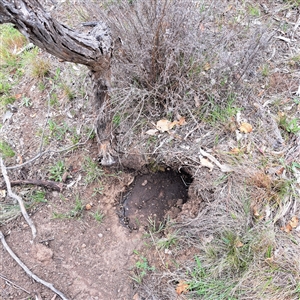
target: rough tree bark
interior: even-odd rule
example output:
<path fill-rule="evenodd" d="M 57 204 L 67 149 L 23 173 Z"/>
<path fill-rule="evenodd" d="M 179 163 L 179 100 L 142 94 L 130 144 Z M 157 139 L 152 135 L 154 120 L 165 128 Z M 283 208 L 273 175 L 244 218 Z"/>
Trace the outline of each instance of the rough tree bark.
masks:
<path fill-rule="evenodd" d="M 84 34 L 73 30 L 53 19 L 49 13 L 48 14 L 37 0 L 0 0 L 0 23 L 11 23 L 36 46 L 65 61 L 86 65 L 90 71 L 92 79 L 92 84 L 95 100 L 95 111 L 96 115 L 95 130 L 99 147 L 99 156 L 103 165 L 111 165 L 115 163 L 111 147 L 111 119 L 109 113 L 109 96 L 108 92 L 111 84 L 111 60 L 113 45 L 110 29 L 103 22 L 98 22 L 89 34 Z"/>

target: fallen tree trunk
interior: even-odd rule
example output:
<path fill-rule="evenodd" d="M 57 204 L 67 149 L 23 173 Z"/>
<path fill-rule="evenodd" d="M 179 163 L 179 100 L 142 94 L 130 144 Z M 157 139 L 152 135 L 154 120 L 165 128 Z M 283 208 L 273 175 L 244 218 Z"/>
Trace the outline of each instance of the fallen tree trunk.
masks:
<path fill-rule="evenodd" d="M 99 154 L 102 165 L 112 165 L 115 161 L 111 153 L 111 118 L 109 114 L 109 96 L 108 92 L 111 84 L 111 60 L 113 45 L 110 30 L 104 23 L 98 22 L 89 34 L 85 34 L 75 31 L 53 19 L 49 13 L 47 13 L 37 0 L 17 0 L 13 1 L 5 0 L 0 0 L 0 23 L 12 23 L 31 42 L 35 45 L 53 55 L 65 61 L 86 65 L 90 71 L 95 101 L 96 118 L 95 125 L 95 130 L 99 147 Z"/>

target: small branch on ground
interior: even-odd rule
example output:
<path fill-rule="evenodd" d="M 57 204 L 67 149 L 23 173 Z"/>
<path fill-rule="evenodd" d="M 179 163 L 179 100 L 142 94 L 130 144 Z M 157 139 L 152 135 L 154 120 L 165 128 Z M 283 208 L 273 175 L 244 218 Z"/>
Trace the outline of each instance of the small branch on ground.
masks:
<path fill-rule="evenodd" d="M 5 249 L 10 255 L 19 265 L 25 271 L 28 276 L 32 278 L 37 282 L 42 284 L 53 291 L 55 293 L 60 296 L 63 300 L 67 300 L 69 299 L 65 297 L 63 293 L 56 289 L 53 285 L 53 284 L 47 282 L 40 278 L 29 270 L 29 269 L 16 255 L 10 248 L 6 242 L 3 234 L 1 230 L 0 231 L 0 238 L 3 245 Z M 2 160 L 1 158 L 1 162 L 2 164 Z"/>
<path fill-rule="evenodd" d="M 32 232 L 33 238 L 37 237 L 36 236 L 37 231 L 35 226 L 29 216 L 25 208 L 23 201 L 21 197 L 13 193 L 11 189 L 11 185 L 7 173 L 6 167 L 4 165 L 3 160 L 4 159 L 0 158 L 0 161 L 2 173 L 7 187 L 7 190 L 8 196 L 18 201 L 22 214 L 26 221 L 30 227 Z"/>
<path fill-rule="evenodd" d="M 9 283 L 15 287 L 25 292 L 30 295 L 31 293 L 26 290 L 18 285 L 11 281 L 1 274 L 0 273 L 0 278 Z"/>
<path fill-rule="evenodd" d="M 25 180 L 19 180 L 11 181 L 11 186 L 24 185 L 34 185 L 43 187 L 60 192 L 61 192 L 63 188 L 63 184 L 61 183 L 57 184 L 56 182 L 52 181 L 47 181 L 32 179 L 27 179 Z"/>

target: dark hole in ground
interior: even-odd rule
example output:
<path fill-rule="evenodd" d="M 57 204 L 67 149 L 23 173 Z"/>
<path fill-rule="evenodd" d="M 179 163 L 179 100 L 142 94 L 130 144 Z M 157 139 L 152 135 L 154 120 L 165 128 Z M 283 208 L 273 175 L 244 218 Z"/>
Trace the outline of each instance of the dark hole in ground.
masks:
<path fill-rule="evenodd" d="M 140 175 L 137 175 L 125 195 L 121 200 L 120 211 L 120 217 L 123 224 L 131 230 L 137 230 L 142 227 L 148 227 L 150 222 L 152 226 L 158 226 L 168 218 L 175 219 L 182 209 L 182 205 L 188 201 L 188 188 L 192 181 L 191 176 L 184 172 L 180 173 L 174 171 L 166 167 L 164 172 L 160 171 L 158 172 Z"/>

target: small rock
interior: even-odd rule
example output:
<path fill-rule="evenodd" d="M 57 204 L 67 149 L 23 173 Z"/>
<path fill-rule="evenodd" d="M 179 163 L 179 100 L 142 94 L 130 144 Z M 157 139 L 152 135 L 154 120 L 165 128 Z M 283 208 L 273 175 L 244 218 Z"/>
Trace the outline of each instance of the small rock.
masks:
<path fill-rule="evenodd" d="M 104 236 L 102 235 L 104 234 L 100 233 L 98 234 L 99 238 L 102 238 Z"/>
<path fill-rule="evenodd" d="M 86 244 L 82 244 L 81 248 L 82 246 L 82 248 L 86 248 Z"/>

